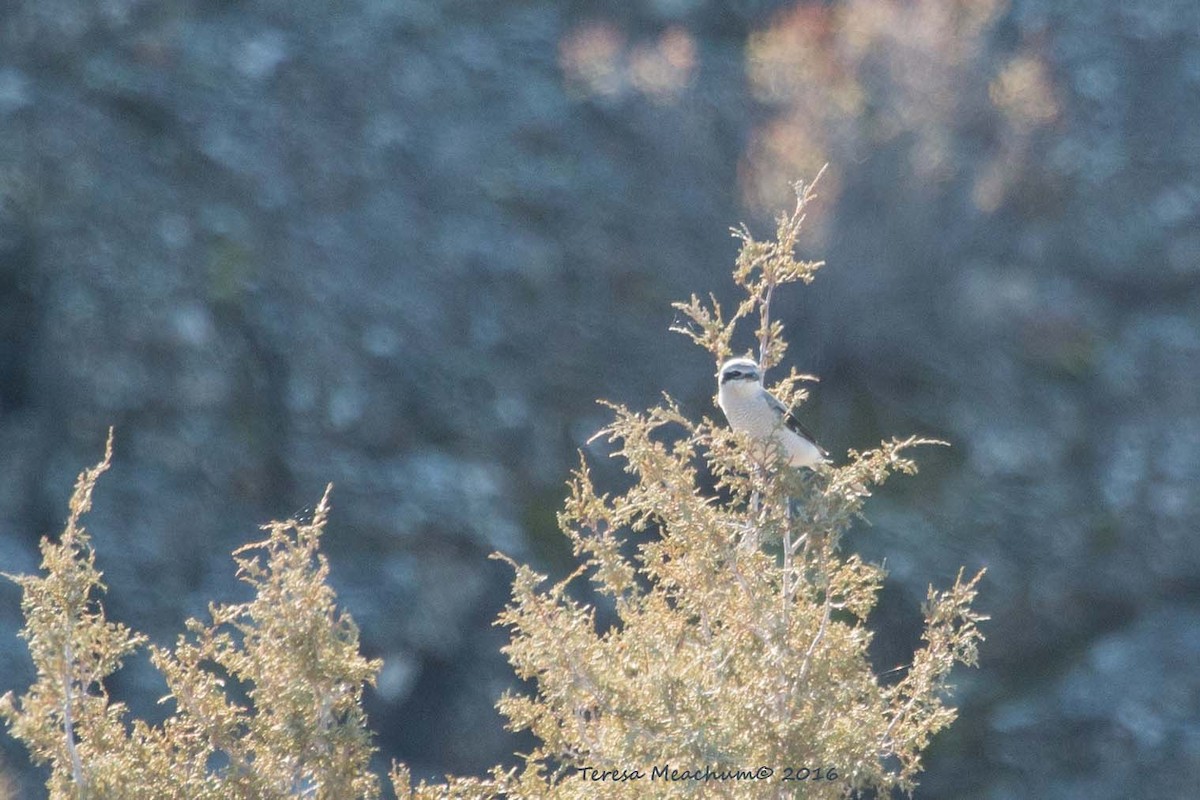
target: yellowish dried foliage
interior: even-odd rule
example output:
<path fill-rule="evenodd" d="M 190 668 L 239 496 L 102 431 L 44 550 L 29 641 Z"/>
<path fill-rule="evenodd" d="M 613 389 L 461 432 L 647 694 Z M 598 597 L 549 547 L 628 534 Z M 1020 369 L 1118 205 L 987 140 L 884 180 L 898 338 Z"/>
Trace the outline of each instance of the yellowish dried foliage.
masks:
<path fill-rule="evenodd" d="M 50 798 L 209 798 L 213 800 L 308 797 L 342 800 L 379 797 L 379 781 L 367 768 L 373 750 L 361 705 L 363 684 L 373 681 L 379 665 L 360 656 L 357 630 L 349 616 L 337 610 L 318 543 L 328 512 L 328 490 L 309 523 L 276 522 L 264 527 L 269 537 L 235 553 L 239 576 L 255 590 L 255 599 L 243 604 L 210 606 L 211 622 L 190 621 L 174 649 L 150 647 L 153 662 L 166 676 L 174 713 L 159 727 L 138 720 L 127 726 L 124 706 L 110 701 L 103 683 L 146 638 L 108 621 L 97 599 L 103 588 L 88 534 L 78 521 L 89 509 L 96 480 L 111 465 L 111 431 L 103 462 L 80 475 L 70 505 L 70 517 L 58 542 L 42 540 L 42 575 L 13 577 L 23 590 L 24 633 L 38 673 L 35 682 L 18 701 L 10 692 L 0 700 L 0 711 L 13 735 L 25 743 L 36 763 L 50 765 Z M 235 686 L 245 689 L 245 704 L 238 701 Z"/>
<path fill-rule="evenodd" d="M 519 677 L 536 682 L 533 695 L 508 694 L 499 705 L 514 729 L 529 729 L 541 743 L 502 787 L 514 796 L 546 798 L 693 796 L 839 798 L 864 790 L 913 789 L 929 739 L 955 718 L 943 699 L 952 666 L 975 663 L 979 616 L 970 610 L 980 575 L 928 596 L 924 640 L 904 678 L 888 685 L 873 671 L 867 656 L 872 634 L 868 621 L 885 575 L 882 569 L 842 550 L 840 539 L 860 512 L 870 489 L 895 472 L 915 473 L 909 449 L 934 442 L 913 437 L 891 441 L 815 472 L 791 470 L 773 450 L 747 440 L 709 417 L 694 422 L 670 397 L 644 413 L 613 405 L 615 421 L 603 431 L 636 483 L 615 496 L 597 492 L 585 462 L 575 474 L 560 522 L 582 567 L 565 580 L 542 589 L 546 577 L 517 565 L 512 601 L 499 620 L 514 632 L 506 651 Z M 732 354 L 734 327 L 743 319 L 755 320 L 760 363 L 777 366 L 786 351 L 781 324 L 769 314 L 775 291 L 786 284 L 810 282 L 820 263 L 795 260 L 794 251 L 813 189 L 798 185 L 796 210 L 779 219 L 774 241 L 758 242 L 743 228 L 734 232 L 743 242 L 733 279 L 747 295 L 727 322 L 715 300 L 677 304 L 692 324 L 678 329 L 710 352 L 717 364 Z M 567 587 L 584 573 L 613 602 L 617 623 L 600 631 L 594 608 L 572 598 Z M 803 401 L 802 376 L 793 372 L 770 389 L 787 404 Z M 703 490 L 705 473 L 715 478 L 716 492 Z M 670 780 L 671 769 L 693 771 L 689 777 Z M 632 546 L 630 534 L 655 534 Z"/>
<path fill-rule="evenodd" d="M 519 678 L 532 682 L 533 694 L 508 693 L 498 703 L 513 729 L 532 731 L 539 743 L 517 768 L 414 786 L 407 768 L 394 764 L 389 777 L 399 798 L 782 797 L 841 798 L 863 791 L 913 790 L 929 740 L 955 718 L 944 698 L 955 663 L 975 664 L 979 616 L 971 609 L 980 575 L 928 594 L 923 645 L 900 681 L 883 682 L 869 662 L 870 616 L 886 574 L 843 548 L 840 542 L 875 484 L 917 468 L 907 452 L 927 439 L 894 440 L 813 472 L 789 469 L 773 449 L 748 440 L 708 416 L 694 422 L 669 396 L 661 404 L 641 413 L 613 404 L 614 421 L 602 432 L 635 481 L 629 490 L 611 495 L 596 490 L 586 461 L 575 472 L 559 523 L 581 565 L 570 577 L 546 587 L 546 577 L 516 562 L 512 598 L 498 621 L 513 632 L 505 651 Z M 380 665 L 359 655 L 357 628 L 335 604 L 319 542 L 328 515 L 328 490 L 308 524 L 293 520 L 266 525 L 267 539 L 235 551 L 238 574 L 256 593 L 247 603 L 209 606 L 210 621 L 191 620 L 173 648 L 150 647 L 152 662 L 166 677 L 172 713 L 161 726 L 126 720 L 126 708 L 109 700 L 103 682 L 145 638 L 107 620 L 98 599 L 104 588 L 81 516 L 90 508 L 93 487 L 112 459 L 111 433 L 103 462 L 79 476 L 62 536 L 42 543 L 42 575 L 12 578 L 22 587 L 27 639 L 38 677 L 22 698 L 2 697 L 0 714 L 39 764 L 49 764 L 51 798 L 377 798 L 381 787 L 367 767 L 373 751 L 361 704 L 363 685 L 373 681 Z M 729 356 L 736 325 L 754 319 L 761 365 L 779 365 L 786 351 L 782 325 L 770 315 L 778 288 L 811 281 L 821 263 L 795 260 L 794 252 L 814 187 L 798 185 L 796 209 L 779 219 L 774 240 L 757 241 L 743 228 L 734 279 L 747 295 L 727 321 L 714 299 L 677 304 L 691 324 L 680 329 L 720 362 Z M 595 609 L 567 591 L 584 574 L 612 604 L 616 623 L 600 629 Z M 805 377 L 792 372 L 770 388 L 785 404 L 803 402 Z"/>

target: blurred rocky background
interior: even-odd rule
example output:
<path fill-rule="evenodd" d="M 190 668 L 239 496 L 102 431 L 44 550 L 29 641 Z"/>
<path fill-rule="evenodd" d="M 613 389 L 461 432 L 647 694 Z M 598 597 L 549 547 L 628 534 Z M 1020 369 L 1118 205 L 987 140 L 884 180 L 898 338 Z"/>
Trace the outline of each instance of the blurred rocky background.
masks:
<path fill-rule="evenodd" d="M 326 541 L 337 589 L 384 668 L 368 706 L 383 756 L 407 760 L 421 776 L 478 773 L 522 748 L 491 706 L 513 680 L 491 623 L 505 599 L 509 571 L 486 557 L 497 548 L 560 575 L 568 559 L 553 523 L 576 452 L 606 419 L 597 396 L 644 407 L 667 389 L 695 414 L 712 414 L 712 363 L 684 338 L 670 333 L 670 301 L 710 290 L 731 301 L 732 225 L 744 220 L 760 234 L 791 200 L 789 184 L 828 163 L 805 254 L 829 261 L 815 284 L 777 297 L 793 343 L 788 362 L 822 378 L 803 414 L 834 453 L 917 431 L 955 444 L 923 454 L 924 472 L 881 490 L 850 545 L 892 571 L 877 618 L 879 668 L 903 667 L 927 584 L 947 585 L 960 565 L 989 567 L 980 605 L 991 616 L 980 670 L 960 673 L 961 720 L 937 740 L 917 798 L 1188 798 L 1200 780 L 1200 8 L 1194 0 L 825 0 L 645 0 L 614 2 L 8 0 L 0 5 L 0 570 L 36 570 L 38 537 L 60 529 L 75 473 L 99 459 L 107 426 L 116 425 L 117 457 L 90 518 L 112 615 L 166 643 L 212 599 L 242 598 L 228 554 L 266 520 L 304 512 L 332 480 L 334 510 Z M 0 584 L 0 692 L 30 680 L 15 587 Z M 128 664 L 113 689 L 151 719 L 164 687 L 144 658 Z M 4 736 L 0 758 L 27 798 L 45 794 L 22 749 Z M 606 481 L 619 474 L 595 451 Z"/>

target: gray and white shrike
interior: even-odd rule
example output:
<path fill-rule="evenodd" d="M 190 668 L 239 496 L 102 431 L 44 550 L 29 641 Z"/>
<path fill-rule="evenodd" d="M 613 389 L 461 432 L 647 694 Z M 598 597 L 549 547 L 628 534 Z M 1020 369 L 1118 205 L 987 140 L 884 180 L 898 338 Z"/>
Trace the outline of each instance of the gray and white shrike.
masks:
<path fill-rule="evenodd" d="M 782 449 L 782 453 L 790 466 L 812 468 L 827 461 L 828 453 L 816 443 L 814 436 L 805 429 L 783 403 L 766 391 L 762 384 L 762 374 L 758 364 L 750 358 L 732 358 L 722 363 L 718 375 L 719 385 L 718 402 L 732 429 L 763 442 L 774 440 Z"/>

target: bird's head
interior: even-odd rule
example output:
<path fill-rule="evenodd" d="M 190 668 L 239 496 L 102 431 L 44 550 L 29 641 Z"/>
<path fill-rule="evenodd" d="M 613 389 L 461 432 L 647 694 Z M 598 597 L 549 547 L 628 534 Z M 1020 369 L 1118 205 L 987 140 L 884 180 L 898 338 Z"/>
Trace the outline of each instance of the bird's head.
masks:
<path fill-rule="evenodd" d="M 719 387 L 722 392 L 735 391 L 745 391 L 759 386 L 761 381 L 761 372 L 757 363 L 752 359 L 743 357 L 728 359 L 722 364 L 718 373 Z"/>

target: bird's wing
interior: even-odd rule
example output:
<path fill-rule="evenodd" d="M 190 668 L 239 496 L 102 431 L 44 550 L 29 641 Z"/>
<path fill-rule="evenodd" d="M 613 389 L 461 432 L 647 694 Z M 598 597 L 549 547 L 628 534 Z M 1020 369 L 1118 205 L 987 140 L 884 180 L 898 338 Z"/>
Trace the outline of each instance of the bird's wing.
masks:
<path fill-rule="evenodd" d="M 780 401 L 768 392 L 764 392 L 769 406 L 781 419 L 783 425 L 793 432 L 809 441 L 825 456 L 829 455 L 827 451 L 817 443 L 816 438 L 808 429 L 803 426 L 792 412 Z"/>

